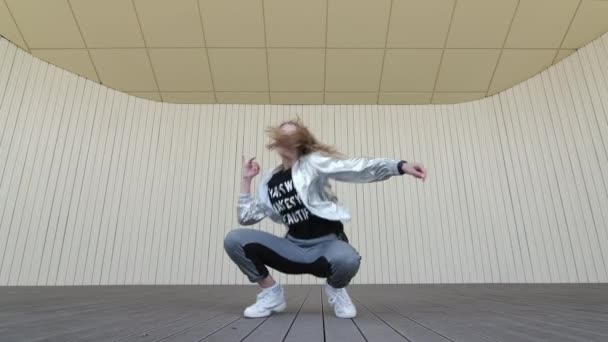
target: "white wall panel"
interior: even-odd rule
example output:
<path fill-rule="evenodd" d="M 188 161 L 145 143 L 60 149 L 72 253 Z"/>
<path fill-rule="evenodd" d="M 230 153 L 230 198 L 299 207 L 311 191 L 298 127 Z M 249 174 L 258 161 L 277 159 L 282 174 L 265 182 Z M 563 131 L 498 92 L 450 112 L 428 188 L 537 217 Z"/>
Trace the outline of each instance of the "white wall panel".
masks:
<path fill-rule="evenodd" d="M 33 57 L 2 38 L 0 42 L 0 285 L 177 284 L 239 284 L 247 281 L 223 251 L 223 236 L 236 225 L 235 208 L 239 186 L 241 155 L 256 157 L 266 171 L 279 161 L 265 147 L 264 128 L 299 115 L 319 138 L 351 156 L 382 156 L 425 162 L 430 172 L 426 184 L 404 177 L 367 185 L 331 183 L 341 200 L 350 207 L 354 218 L 346 227 L 352 243 L 363 255 L 363 263 L 354 283 L 415 283 L 608 282 L 608 52 L 608 35 L 603 36 L 558 64 L 527 81 L 490 98 L 457 105 L 372 106 L 368 105 L 308 106 L 252 105 L 186 105 L 159 103 L 130 96 L 88 81 Z M 322 283 L 312 276 L 277 275 L 281 282 L 293 284 Z M 284 227 L 264 221 L 253 227 L 283 236 Z"/>

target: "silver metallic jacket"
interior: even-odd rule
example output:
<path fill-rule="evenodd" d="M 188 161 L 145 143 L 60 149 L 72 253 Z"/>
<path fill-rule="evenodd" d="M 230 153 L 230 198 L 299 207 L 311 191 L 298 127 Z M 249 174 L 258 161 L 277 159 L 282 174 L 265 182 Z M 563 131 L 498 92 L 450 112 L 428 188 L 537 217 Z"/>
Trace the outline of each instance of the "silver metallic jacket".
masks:
<path fill-rule="evenodd" d="M 384 158 L 363 158 L 341 159 L 314 152 L 301 157 L 292 167 L 292 176 L 294 187 L 306 208 L 313 214 L 326 219 L 347 222 L 351 217 L 348 209 L 341 205 L 331 190 L 329 182 L 330 178 L 338 181 L 354 183 L 368 183 L 381 181 L 400 174 L 398 167 L 399 160 Z M 237 209 L 238 222 L 242 225 L 252 225 L 262 220 L 267 216 L 276 223 L 283 223 L 281 215 L 273 209 L 269 198 L 267 183 L 274 174 L 282 168 L 280 164 L 264 176 L 257 189 L 257 198 L 248 192 L 239 194 Z"/>

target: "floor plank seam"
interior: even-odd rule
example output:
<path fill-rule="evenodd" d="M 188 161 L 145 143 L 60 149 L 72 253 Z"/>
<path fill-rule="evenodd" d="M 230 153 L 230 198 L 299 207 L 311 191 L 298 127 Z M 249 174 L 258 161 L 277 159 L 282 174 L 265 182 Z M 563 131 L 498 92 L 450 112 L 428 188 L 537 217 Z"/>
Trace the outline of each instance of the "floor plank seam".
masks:
<path fill-rule="evenodd" d="M 390 324 L 378 315 L 372 310 L 360 301 L 355 299 L 355 301 L 365 308 L 377 318 L 389 327 L 396 333 L 402 337 L 408 342 L 413 342 L 408 338 L 396 329 Z"/>
<path fill-rule="evenodd" d="M 321 289 L 321 309 L 322 323 L 323 341 L 325 342 L 327 341 L 326 338 L 325 321 L 324 304 L 323 292 Z"/>
<path fill-rule="evenodd" d="M 284 342 L 289 334 L 294 324 L 302 309 L 302 308 L 308 297 L 312 291 L 313 287 L 311 286 L 300 306 L 289 327 L 286 332 L 281 341 Z"/>
<path fill-rule="evenodd" d="M 221 327 L 218 329 L 207 335 L 201 339 L 200 339 L 196 342 L 200 342 L 216 334 L 225 328 L 242 319 L 242 317 L 238 317 L 238 318 Z"/>
<path fill-rule="evenodd" d="M 349 319 L 351 320 L 363 338 L 366 342 L 369 342 L 367 338 L 357 324 L 353 318 Z"/>
<path fill-rule="evenodd" d="M 216 315 L 202 321 L 194 325 L 176 332 L 172 334 L 166 336 L 160 339 L 155 340 L 154 342 L 156 342 L 161 341 L 178 334 L 188 330 L 205 323 L 211 320 L 224 314 L 226 313 L 224 312 L 223 312 Z M 134 335 L 145 333 L 162 327 L 168 325 L 166 324 L 162 326 L 161 326 L 131 335 L 132 336 L 136 336 Z M 115 340 L 112 342 L 117 342 L 121 340 L 123 340 L 131 336 L 127 336 L 127 337 L 122 338 L 119 340 Z M 195 315 L 190 315 L 193 316 Z"/>
<path fill-rule="evenodd" d="M 386 305 L 382 305 L 385 307 L 399 315 L 422 327 L 450 341 L 455 342 L 457 342 L 448 337 L 442 334 L 411 318 L 405 315 Z"/>

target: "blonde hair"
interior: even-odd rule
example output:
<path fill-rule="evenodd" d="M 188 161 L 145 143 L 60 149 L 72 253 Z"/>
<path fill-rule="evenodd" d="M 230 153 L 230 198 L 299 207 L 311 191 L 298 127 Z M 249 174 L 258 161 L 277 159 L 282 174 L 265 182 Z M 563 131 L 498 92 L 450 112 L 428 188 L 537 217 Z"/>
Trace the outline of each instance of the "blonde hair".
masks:
<path fill-rule="evenodd" d="M 300 155 L 305 155 L 314 152 L 319 152 L 326 155 L 336 157 L 344 157 L 334 147 L 323 143 L 316 139 L 315 137 L 299 118 L 286 121 L 277 126 L 267 127 L 266 132 L 267 134 L 273 141 L 265 146 L 269 149 L 272 150 L 278 147 L 281 147 L 292 150 L 296 150 Z M 287 134 L 281 131 L 281 128 L 286 125 L 293 125 L 296 129 L 293 133 Z"/>

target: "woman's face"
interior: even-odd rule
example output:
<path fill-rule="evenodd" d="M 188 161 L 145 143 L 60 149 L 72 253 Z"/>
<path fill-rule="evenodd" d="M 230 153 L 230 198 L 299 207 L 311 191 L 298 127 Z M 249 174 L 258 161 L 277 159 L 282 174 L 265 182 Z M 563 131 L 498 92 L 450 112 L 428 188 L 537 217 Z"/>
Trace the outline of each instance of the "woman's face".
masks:
<path fill-rule="evenodd" d="M 294 160 L 298 159 L 299 156 L 297 151 L 293 149 L 290 149 L 283 147 L 280 146 L 276 148 L 277 153 L 279 154 L 281 158 L 288 160 Z M 294 133 L 297 129 L 296 125 L 290 124 L 284 124 L 280 129 L 281 133 L 284 134 L 290 134 Z"/>

